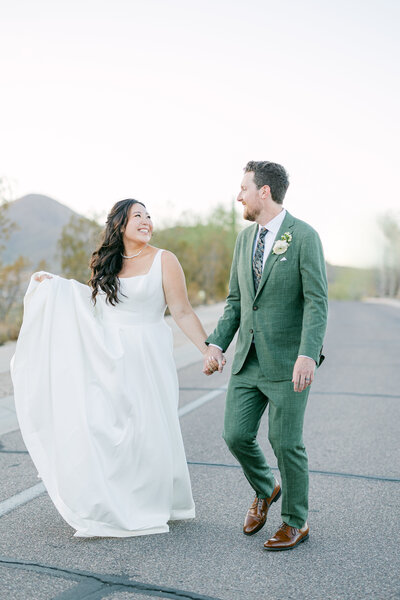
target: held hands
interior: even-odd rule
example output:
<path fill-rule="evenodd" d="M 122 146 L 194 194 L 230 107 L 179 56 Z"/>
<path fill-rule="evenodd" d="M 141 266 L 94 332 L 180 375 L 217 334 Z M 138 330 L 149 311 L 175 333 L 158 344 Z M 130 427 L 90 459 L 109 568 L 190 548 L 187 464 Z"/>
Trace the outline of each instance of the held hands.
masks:
<path fill-rule="evenodd" d="M 213 374 L 217 370 L 221 373 L 225 364 L 226 364 L 226 360 L 221 350 L 215 346 L 209 345 L 207 349 L 204 354 L 204 358 L 203 373 L 208 376 Z"/>
<path fill-rule="evenodd" d="M 314 373 L 316 364 L 314 360 L 310 358 L 302 356 L 299 356 L 296 361 L 294 367 L 292 381 L 294 384 L 294 392 L 303 392 L 306 388 L 312 384 L 314 377 Z"/>

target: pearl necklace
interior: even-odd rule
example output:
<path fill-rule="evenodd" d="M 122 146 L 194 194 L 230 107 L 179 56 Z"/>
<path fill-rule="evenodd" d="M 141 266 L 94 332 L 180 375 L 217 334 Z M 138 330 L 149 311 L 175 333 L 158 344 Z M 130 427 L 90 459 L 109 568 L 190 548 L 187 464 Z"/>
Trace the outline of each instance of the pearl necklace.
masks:
<path fill-rule="evenodd" d="M 131 259 L 136 257 L 140 255 L 140 253 L 147 247 L 147 243 L 139 252 L 135 254 L 130 256 L 126 256 L 121 253 L 121 256 L 126 259 Z"/>

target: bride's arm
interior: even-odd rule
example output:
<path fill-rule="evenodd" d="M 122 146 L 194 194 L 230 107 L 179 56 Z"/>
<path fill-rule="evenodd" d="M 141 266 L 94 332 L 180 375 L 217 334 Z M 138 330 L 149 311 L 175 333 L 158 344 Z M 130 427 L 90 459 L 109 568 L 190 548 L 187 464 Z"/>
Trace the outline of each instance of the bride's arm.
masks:
<path fill-rule="evenodd" d="M 163 251 L 162 256 L 162 265 L 163 285 L 166 301 L 171 314 L 176 323 L 185 334 L 204 355 L 208 347 L 205 343 L 207 335 L 199 319 L 195 313 L 188 299 L 185 278 L 182 267 L 175 255 L 168 251 Z"/>

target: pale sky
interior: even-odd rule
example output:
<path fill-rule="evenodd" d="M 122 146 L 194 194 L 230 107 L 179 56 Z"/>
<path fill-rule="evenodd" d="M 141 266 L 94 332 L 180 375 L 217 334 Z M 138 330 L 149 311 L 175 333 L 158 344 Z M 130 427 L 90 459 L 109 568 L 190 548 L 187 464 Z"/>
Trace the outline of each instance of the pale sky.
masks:
<path fill-rule="evenodd" d="M 173 222 L 183 210 L 206 214 L 219 202 L 228 207 L 239 190 L 243 167 L 248 160 L 271 160 L 285 165 L 292 181 L 284 204 L 292 214 L 312 224 L 320 234 L 328 261 L 334 264 L 365 266 L 377 263 L 379 238 L 376 215 L 400 208 L 397 180 L 400 131 L 399 39 L 400 3 L 396 0 L 220 0 L 111 0 L 1 0 L 0 39 L 0 174 L 14 181 L 16 197 L 29 193 L 44 193 L 84 214 L 107 212 L 116 201 L 130 196 L 145 202 L 156 224 Z"/>

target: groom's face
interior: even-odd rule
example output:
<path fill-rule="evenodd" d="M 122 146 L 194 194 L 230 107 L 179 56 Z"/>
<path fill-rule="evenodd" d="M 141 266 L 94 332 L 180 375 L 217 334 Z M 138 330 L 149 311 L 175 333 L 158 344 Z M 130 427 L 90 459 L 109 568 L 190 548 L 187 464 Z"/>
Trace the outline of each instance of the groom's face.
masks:
<path fill-rule="evenodd" d="M 238 202 L 241 202 L 244 208 L 243 218 L 250 221 L 256 221 L 263 207 L 260 191 L 257 187 L 254 181 L 254 172 L 246 172 L 241 183 L 241 190 L 237 198 Z"/>

